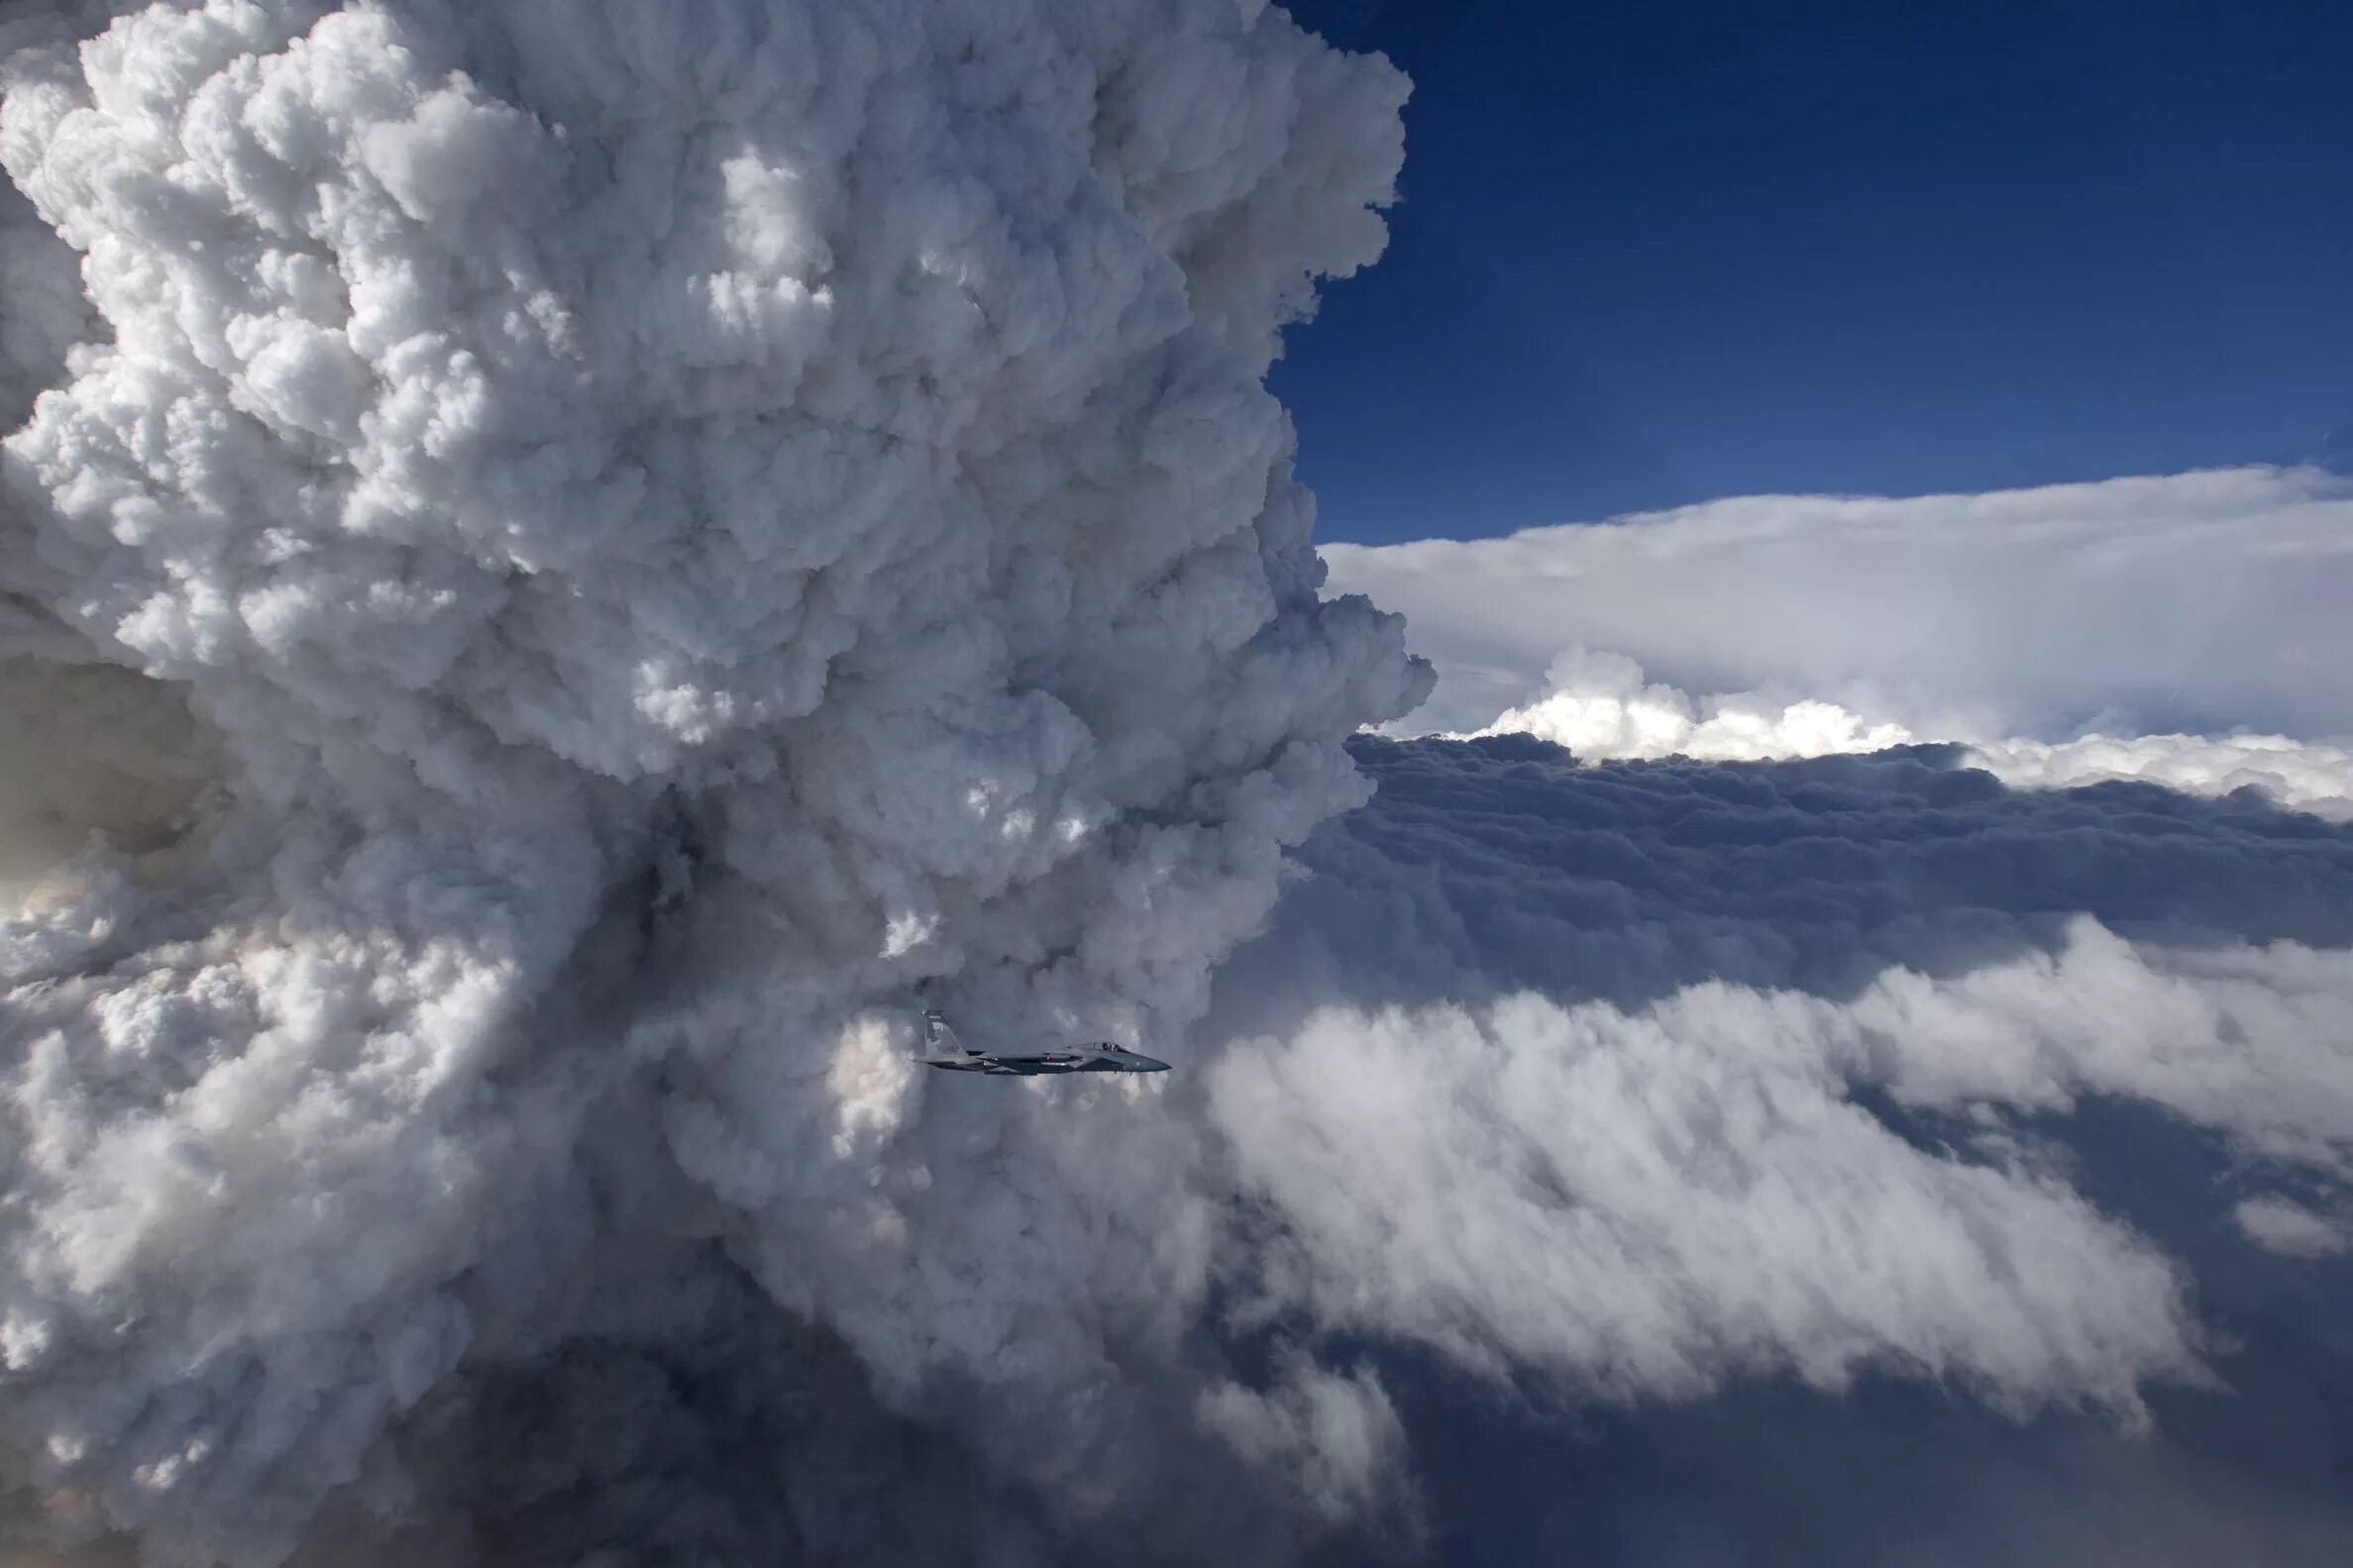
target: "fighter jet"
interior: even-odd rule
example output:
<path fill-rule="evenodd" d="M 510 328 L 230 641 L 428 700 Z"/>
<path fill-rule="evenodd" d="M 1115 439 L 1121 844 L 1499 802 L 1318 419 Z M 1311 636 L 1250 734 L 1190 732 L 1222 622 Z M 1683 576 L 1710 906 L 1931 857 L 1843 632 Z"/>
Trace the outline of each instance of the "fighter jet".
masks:
<path fill-rule="evenodd" d="M 1030 1051 L 997 1052 L 982 1051 L 963 1045 L 938 1009 L 926 1008 L 922 1015 L 922 1052 L 915 1060 L 946 1071 L 1009 1076 L 1029 1076 L 1099 1072 L 1150 1073 L 1168 1071 L 1169 1064 L 1109 1042 L 1090 1042 Z"/>

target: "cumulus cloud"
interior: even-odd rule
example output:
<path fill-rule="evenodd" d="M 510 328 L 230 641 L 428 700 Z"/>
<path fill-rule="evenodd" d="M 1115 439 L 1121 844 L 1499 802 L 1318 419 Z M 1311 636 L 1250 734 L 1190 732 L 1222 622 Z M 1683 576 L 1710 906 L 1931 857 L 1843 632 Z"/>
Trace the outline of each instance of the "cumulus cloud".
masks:
<path fill-rule="evenodd" d="M 4 689 L 40 744 L 9 763 L 8 1085 L 0 1420 L 12 1493 L 58 1540 L 128 1528 L 164 1561 L 272 1563 L 324 1529 L 349 1542 L 416 1516 L 453 1478 L 402 1438 L 422 1421 L 507 1432 L 502 1399 L 577 1398 L 619 1418 L 706 1356 L 691 1300 L 752 1280 L 751 1307 L 833 1335 L 890 1410 L 987 1444 L 1007 1485 L 1043 1485 L 1066 1525 L 1150 1487 L 1156 1430 L 1191 1395 L 1160 1384 L 1206 1283 L 1205 1205 L 1144 1092 L 1085 1090 L 1086 1117 L 1026 1095 L 929 1104 L 895 1017 L 914 982 L 1000 1032 L 1137 1026 L 1174 1040 L 1205 999 L 1208 968 L 1275 899 L 1283 849 L 1367 792 L 1340 741 L 1427 690 L 1392 615 L 1322 595 L 1285 416 L 1260 384 L 1281 327 L 1377 251 L 1401 153 L 1402 77 L 1254 5 L 750 5 L 653 15 L 637 6 L 221 3 L 21 11 L 0 36 L 0 277 L 8 287 Z M 1233 1399 L 1175 1427 L 1244 1433 L 1255 1460 L 1353 1423 L 1378 1451 L 1378 1405 L 1310 1378 L 1248 1418 Z M 654 1419 L 637 1457 L 560 1424 L 546 1480 L 474 1501 L 527 1515 L 533 1494 L 678 1470 Z M 623 1358 L 599 1382 L 560 1360 L 584 1336 Z M 666 1267 L 664 1292 L 614 1299 L 612 1278 Z"/>
<path fill-rule="evenodd" d="M 2236 1277 L 2271 1278 L 2201 1238 L 2224 1232 L 2308 1269 L 2336 1256 L 2352 1130 L 2341 859 L 2353 778 L 2332 597 L 2345 586 L 2345 488 L 2327 473 L 2255 470 L 1967 497 L 1759 497 L 1481 542 L 1328 548 L 1337 579 L 1404 607 L 1441 676 L 1437 696 L 1393 730 L 1468 732 L 1472 748 L 1376 746 L 1382 799 L 1320 837 L 1274 939 L 1232 971 L 1238 1016 L 1280 995 L 1265 1053 L 1220 1063 L 1226 1115 L 1269 1150 L 1255 1178 L 1293 1206 L 1283 1282 L 1338 1318 L 1446 1343 L 1458 1359 L 1605 1390 L 1643 1348 L 1706 1390 L 1759 1363 L 1844 1390 L 1856 1369 L 1940 1363 L 1872 1309 L 1884 1280 L 1791 1242 L 1711 1271 L 1724 1246 L 1696 1216 L 1769 1203 L 1843 1237 L 1864 1233 L 1889 1279 L 1919 1265 L 1900 1241 L 1937 1228 L 1856 1220 L 1845 1196 L 1904 1192 L 1913 1158 L 2098 1203 L 2114 1256 L 2150 1262 L 2152 1235 L 2113 1230 L 2116 1204 L 2214 1275 L 2173 1277 L 2257 1339 L 2302 1314 L 2289 1379 L 2335 1386 L 2334 1330 L 2302 1307 L 2309 1281 L 2239 1292 Z M 2329 1561 L 2353 1530 L 2318 1489 L 2266 1502 L 2226 1477 L 2227 1441 L 2154 1478 L 2126 1463 L 2134 1498 L 2196 1495 L 2175 1533 L 2289 1561 Z M 1283 1152 L 1373 1139 L 1413 1151 L 1430 1183 L 1476 1187 L 1481 1227 L 1452 1220 L 1393 1246 L 1346 1182 Z M 1430 1127 L 1364 1121 L 1348 1093 L 1315 1098 L 1331 1037 L 1412 1041 L 1417 1101 L 1446 1106 Z M 1748 1089 L 1792 1039 L 1826 1091 L 1801 1100 L 1818 1117 L 1855 1116 L 1871 1175 L 1843 1181 L 1774 1152 L 1793 1095 Z M 1583 1256 L 1588 1276 L 1642 1279 L 1657 1295 L 1628 1320 L 1679 1331 L 1584 1340 L 1531 1307 L 1563 1292 L 1524 1261 Z M 2142 1106 L 2222 1154 L 2214 1200 L 2154 1190 L 2104 1106 Z M 2105 1345 L 2112 1402 L 2143 1409 L 2150 1382 L 2198 1367 L 2264 1378 L 2263 1362 L 2203 1355 L 2190 1307 L 2138 1354 Z M 2174 1545 L 2041 1505 L 2053 1517 L 2013 1538 L 1979 1529 L 1931 1548 L 1972 1553 L 2172 1552 Z M 2073 1309 L 1980 1302 L 1966 1312 L 1980 1385 L 2002 1320 L 2048 1350 Z M 2126 1325 L 2150 1288 L 2096 1286 L 2098 1246 L 2075 1240 L 2088 1318 Z M 1784 1266 L 1802 1277 L 1769 1300 L 1838 1303 L 1743 1340 L 1763 1315 L 1743 1294 Z M 1591 1151 L 1613 1136 L 1636 1145 L 1649 1180 L 1611 1182 Z M 1981 1278 L 2051 1285 L 2059 1269 L 1984 1262 Z M 2080 1370 L 2027 1380 L 2044 1393 L 2099 1387 Z M 2259 1403 L 2286 1428 L 2304 1418 L 2259 1380 Z M 2174 1404 L 2177 1429 L 2213 1430 L 2211 1411 Z M 1870 1558 L 1864 1520 L 1826 1555 Z M 2312 1526 L 2294 1540 L 2253 1521 L 2294 1516 Z M 1518 1248 L 1464 1239 L 1513 1232 L 1547 1239 Z M 1609 1248 L 1667 1265 L 1608 1267 Z M 1749 1186 L 1710 1184 L 1724 1158 Z M 1783 1121 L 1738 1113 L 1761 1099 Z"/>
<path fill-rule="evenodd" d="M 2243 1201 L 2233 1211 L 2233 1219 L 2254 1242 L 2272 1251 L 2296 1257 L 2327 1257 L 2353 1250 L 2353 1241 L 2342 1224 L 2278 1195 L 2267 1195 Z"/>
<path fill-rule="evenodd" d="M 2029 1404 L 2058 1395 L 2132 1404 L 2141 1378 L 2192 1369 L 2194 1343 L 2170 1267 L 2054 1184 L 1914 1150 L 1849 1097 L 1835 1021 L 1770 994 L 1700 988 L 1632 1017 L 1600 1005 L 1569 1009 L 1523 994 L 1472 1012 L 1451 1006 L 1374 1016 L 1321 1013 L 1280 1047 L 1221 1062 L 1211 1090 L 1248 1185 L 1263 1189 L 1291 1224 L 1268 1263 L 1270 1292 L 1304 1298 L 1325 1320 L 1428 1342 L 1497 1379 L 1525 1367 L 1615 1400 L 1707 1395 L 1734 1372 L 1787 1372 L 1836 1389 L 1877 1360 Z"/>
<path fill-rule="evenodd" d="M 1268 934 L 1228 965 L 1221 984 L 1297 1011 L 1322 999 L 1381 1003 L 1528 990 L 1638 1005 L 1706 980 L 1851 994 L 1891 967 L 1942 976 L 2061 945 L 2069 918 L 2086 914 L 2133 940 L 2203 946 L 2290 941 L 2324 950 L 2353 944 L 2353 843 L 2341 828 L 2241 795 L 2206 800 L 2132 782 L 2051 792 L 2008 789 L 1948 747 L 1771 763 L 1623 762 L 1584 764 L 1548 743 L 1513 735 L 1469 742 L 1357 740 L 1380 785 L 1374 802 L 1318 833 Z"/>
<path fill-rule="evenodd" d="M 2198 1339 L 2174 1266 L 2087 1202 L 2002 1128 L 2020 1112 L 2065 1113 L 2095 1094 L 2139 1099 L 2220 1133 L 2280 1168 L 2342 1176 L 2353 1153 L 2353 1062 L 2336 1043 L 2353 1023 L 2353 961 L 2289 945 L 2186 956 L 2136 948 L 2082 920 L 2062 948 L 1941 980 L 1893 969 L 1852 998 L 1698 983 L 1631 1012 L 1604 1002 L 1559 1003 L 1535 992 L 1382 1012 L 1321 1011 L 1279 1044 L 1227 1057 L 1215 1067 L 1211 1093 L 1247 1184 L 1263 1190 L 1290 1225 L 1267 1262 L 1269 1292 L 1306 1298 L 1326 1319 L 1433 1344 L 1492 1377 L 1539 1368 L 1600 1398 L 1708 1394 L 1736 1371 L 1784 1371 L 1831 1389 L 1877 1365 L 1979 1385 L 2010 1405 L 2080 1397 L 2136 1409 L 2142 1380 L 2196 1372 Z M 1965 1128 L 1960 1148 L 1909 1141 L 1857 1098 L 1870 1088 Z M 2317 1219 L 2257 1200 L 2236 1217 L 2268 1245 L 2329 1233 Z"/>
<path fill-rule="evenodd" d="M 1404 1434 L 1396 1412 L 1379 1380 L 1368 1368 L 1342 1374 L 1292 1353 L 1267 1392 L 1228 1382 L 1206 1391 L 1201 1404 L 1208 1423 L 1227 1437 L 1241 1457 L 1294 1477 L 1301 1500 L 1317 1517 L 1361 1526 L 1369 1518 L 1416 1531 L 1420 1525 L 1411 1490 L 1402 1489 Z"/>
<path fill-rule="evenodd" d="M 1579 645 L 1565 650 L 1546 671 L 1546 693 L 1534 702 L 1506 710 L 1473 735 L 1526 733 L 1564 747 L 1581 756 L 1601 758 L 1655 758 L 1681 756 L 1712 760 L 1756 760 L 1880 750 L 1914 741 L 1911 731 L 1892 723 L 1871 724 L 1834 703 L 1802 698 L 1779 700 L 1764 692 L 1713 695 L 1700 700 L 1661 682 L 1646 682 L 1641 666 L 1623 654 L 1591 651 Z"/>
<path fill-rule="evenodd" d="M 1970 748 L 1972 758 L 2016 787 L 2049 788 L 2122 779 L 2144 780 L 2195 794 L 2221 794 L 2248 788 L 2282 803 L 2338 821 L 2353 820 L 2353 749 L 2282 736 L 2236 732 L 2222 735 L 2086 736 L 2057 744 L 2018 739 L 1984 742 Z"/>
<path fill-rule="evenodd" d="M 1949 1108 L 1981 1099 L 2062 1111 L 2083 1092 L 2138 1096 L 2232 1135 L 2263 1156 L 2335 1171 L 2353 1128 L 2353 1064 L 2342 1047 L 2353 847 L 2344 830 L 2244 796 L 2202 801 L 2144 784 L 2112 784 L 2059 792 L 2008 790 L 1946 748 L 1769 764 L 1582 763 L 1545 742 L 1508 737 L 1469 742 L 1355 742 L 1382 785 L 1374 804 L 1322 830 L 1270 931 L 1226 969 L 1232 1022 L 1336 1002 L 1478 1004 L 1529 993 L 1634 1016 L 1682 996 L 1814 995 L 1879 1046 L 1841 1075 L 1877 1077 L 1905 1099 Z"/>
<path fill-rule="evenodd" d="M 1544 696 L 1501 713 L 1472 736 L 1530 734 L 1593 759 L 1685 757 L 1704 760 L 1768 760 L 1877 751 L 1934 739 L 1889 721 L 1874 722 L 1834 703 L 1765 690 L 1693 696 L 1662 682 L 1646 681 L 1641 666 L 1627 656 L 1571 646 L 1547 669 Z M 1968 760 L 2017 788 L 2061 788 L 2108 781 L 2144 780 L 2195 794 L 2224 794 L 2248 788 L 2281 803 L 2337 820 L 2353 819 L 2353 749 L 2317 742 L 2237 731 L 2221 735 L 2085 735 L 2055 743 L 2016 737 L 1980 740 L 1967 747 Z"/>
<path fill-rule="evenodd" d="M 1564 648 L 1562 721 L 1632 759 L 1584 766 L 1528 735 L 1398 745 L 1357 738 L 1430 694 L 1397 616 L 1326 587 L 1266 366 L 1318 284 L 1374 260 L 1401 157 L 1403 78 L 1251 3 L 307 6 L 215 2 L 20 9 L 1 25 L 0 713 L 19 742 L 0 766 L 0 1525 L 56 1548 L 173 1563 L 1296 1560 L 1334 1526 L 1406 1551 L 1431 1539 L 1413 1399 L 1425 1363 L 1550 1413 L 1682 1401 L 1784 1377 L 1826 1392 L 1934 1379 L 2004 1410 L 2160 1418 L 2166 1391 L 2232 1375 L 2192 1264 L 2108 1202 L 2065 1130 L 2110 1099 L 2174 1117 L 2232 1162 L 2237 1230 L 2301 1267 L 2345 1181 L 2353 847 L 2233 780 L 2317 791 L 2317 751 L 2088 753 L 2069 716 L 2225 712 L 2302 741 L 2338 723 L 2333 686 L 2341 630 L 2297 608 L 2340 572 L 2342 497 L 2310 474 L 2239 473 L 1959 503 L 1760 503 L 1574 536 L 1553 586 L 1610 565 L 1628 621 L 1559 596 L 1461 656 L 1447 619 L 1489 567 L 1396 591 L 1442 664 L 1511 673 L 1488 721 Z M 1016 1086 L 918 1078 L 904 1004 L 921 985 L 978 1040 L 1118 1032 L 1180 1067 L 1157 1081 Z M 2197 575 L 2285 633 L 2164 666 L 2113 617 L 2019 641 L 2094 565 L 2152 592 Z M 1856 612 L 1775 643 L 1793 580 L 1667 656 L 1626 629 L 1732 594 L 1773 543 Z M 1875 593 L 1927 566 L 2030 585 L 1999 628 Z M 2165 780 L 2012 791 L 1972 758 L 2054 786 L 2105 770 Z M 1811 758 L 1897 735 L 1981 742 Z M 1854 684 L 1857 649 L 1885 655 L 1883 691 Z"/>
<path fill-rule="evenodd" d="M 1762 1468 L 1818 1499 L 1808 1548 L 1828 1561 L 1872 1561 L 1899 1549 L 1985 1561 L 2236 1542 L 2268 1560 L 2324 1562 L 2353 1535 L 2336 1484 L 2292 1437 L 2269 1473 L 2240 1479 L 2233 1421 L 2304 1431 L 2303 1390 L 2344 1384 L 2326 1283 L 2260 1271 L 2214 1240 L 2235 1232 L 2301 1267 L 2336 1256 L 2330 1220 L 2353 1170 L 2353 957 L 2342 915 L 2353 881 L 2345 831 L 2247 795 L 2202 800 L 2142 783 L 2011 791 L 1952 747 L 1771 763 L 1579 762 L 1547 742 L 1515 736 L 1355 744 L 1381 788 L 1372 803 L 1319 831 L 1270 929 L 1224 970 L 1213 1024 L 1243 1040 L 1207 1067 L 1211 1118 L 1263 1224 L 1240 1271 L 1248 1314 L 1423 1348 L 1524 1411 L 1626 1408 L 1624 1421 L 1544 1439 L 1560 1476 L 1603 1470 L 1672 1516 L 1714 1520 L 1716 1553 L 1767 1552 L 1787 1521 L 1750 1497 Z M 1569 1493 L 1510 1527 L 1596 1540 L 1597 1561 L 1653 1562 L 1673 1540 L 1609 1485 Z M 1983 1493 L 1985 1518 L 1885 1520 L 1836 1484 L 1855 1451 L 1904 1450 L 1908 1486 Z M 1883 1392 L 1913 1378 L 1964 1391 L 2022 1422 L 1999 1435 Z M 1773 1419 L 1810 1432 L 1798 1449 L 1748 1435 L 1759 1389 L 1780 1379 L 1818 1395 Z M 2112 1448 L 2101 1424 L 2146 1424 L 2154 1451 Z M 2082 1490 L 2049 1496 L 2016 1477 L 2065 1471 Z M 1475 1508 L 1478 1490 L 1458 1478 L 1432 1507 Z"/>

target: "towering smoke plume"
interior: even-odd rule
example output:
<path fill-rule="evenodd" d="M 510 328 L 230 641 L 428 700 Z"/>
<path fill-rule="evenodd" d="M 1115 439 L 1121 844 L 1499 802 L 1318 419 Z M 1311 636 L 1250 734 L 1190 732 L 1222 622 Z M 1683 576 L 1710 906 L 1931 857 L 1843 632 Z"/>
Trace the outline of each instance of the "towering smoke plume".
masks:
<path fill-rule="evenodd" d="M 1420 636 L 1468 678 L 1458 720 L 1569 738 L 1372 739 L 1432 689 L 1394 618 L 1323 585 L 1267 365 L 1318 281 L 1372 261 L 1400 163 L 1403 79 L 1249 0 L 362 0 L 349 6 L 224 1 L 0 12 L 0 1549 L 172 1565 L 1284 1562 L 1437 1544 L 1523 1519 L 1602 1561 L 1740 1561 L 1743 1497 L 1773 1497 L 1781 1561 L 2256 1561 L 2353 1560 L 2352 1477 L 2292 1448 L 2332 1419 L 2353 1215 L 2353 863 L 2335 600 L 2345 497 L 2313 475 L 2241 474 L 1912 508 L 1763 504 L 1555 536 L 1336 559 L 1426 616 Z M 1152 1080 L 923 1080 L 908 1058 L 917 990 L 981 1043 L 1113 1034 L 1177 1065 Z M 1899 582 L 2044 584 L 2001 624 L 1879 594 Z M 2211 665 L 2153 672 L 2148 603 L 2190 605 Z M 2252 1345 L 2284 1369 L 2243 1407 L 2280 1446 L 2210 1432 Z M 1950 1521 L 1872 1518 L 1867 1494 L 2025 1499 Z M 1773 561 L 1877 612 L 1814 615 L 1789 583 L 1739 614 Z M 2132 571 L 2072 641 L 2061 618 L 2119 558 Z M 1854 670 L 1907 657 L 1884 706 Z M 1928 1416 L 1874 1426 L 1890 1385 Z"/>
<path fill-rule="evenodd" d="M 1378 1448 L 1382 1408 L 1343 1378 L 1160 1410 L 1142 1366 L 1169 1363 L 1205 1282 L 1205 1218 L 1148 1117 L 1102 1090 L 1082 1130 L 1032 1139 L 1033 1097 L 925 1101 L 899 1019 L 916 982 L 994 1033 L 1128 1028 L 1175 1056 L 1215 959 L 1267 914 L 1284 847 L 1369 792 L 1339 742 L 1427 691 L 1392 616 L 1324 599 L 1285 415 L 1260 384 L 1283 325 L 1378 251 L 1401 149 L 1402 77 L 1251 3 L 352 4 L 219 2 L 15 16 L 4 25 L 8 413 L 0 634 L 12 730 L 5 783 L 5 1272 L 0 1274 L 0 1458 L 16 1517 L 63 1538 L 127 1528 L 166 1560 L 272 1562 L 338 1517 L 352 1540 L 433 1513 L 468 1421 L 527 1444 L 542 1475 L 472 1492 L 492 1515 L 660 1473 L 657 1411 L 686 1378 L 814 1380 L 844 1342 L 888 1406 L 992 1444 L 987 1474 L 1055 1485 L 1064 1523 L 1136 1489 L 1146 1429 L 1190 1429 L 1259 1461 L 1353 1421 Z M 779 1542 L 828 1549 L 809 1459 Z M 537 1396 L 578 1410 L 499 1415 L 499 1390 L 549 1361 Z"/>

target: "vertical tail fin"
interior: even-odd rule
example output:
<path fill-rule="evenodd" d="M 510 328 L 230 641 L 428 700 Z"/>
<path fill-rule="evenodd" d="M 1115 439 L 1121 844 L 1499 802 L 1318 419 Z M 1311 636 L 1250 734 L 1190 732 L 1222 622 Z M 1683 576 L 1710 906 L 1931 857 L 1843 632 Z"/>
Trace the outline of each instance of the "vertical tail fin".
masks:
<path fill-rule="evenodd" d="M 940 1010 L 926 1007 L 922 1013 L 921 1032 L 921 1057 L 928 1059 L 952 1059 L 972 1054 L 962 1044 Z"/>

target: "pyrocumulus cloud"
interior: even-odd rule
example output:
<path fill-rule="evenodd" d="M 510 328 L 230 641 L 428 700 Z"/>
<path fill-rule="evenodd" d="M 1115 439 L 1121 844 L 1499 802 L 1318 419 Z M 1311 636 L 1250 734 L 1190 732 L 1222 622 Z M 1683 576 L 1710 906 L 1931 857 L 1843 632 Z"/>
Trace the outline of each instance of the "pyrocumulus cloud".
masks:
<path fill-rule="evenodd" d="M 440 1479 L 397 1440 L 577 1335 L 691 1347 L 742 1274 L 764 1302 L 846 1342 L 892 1411 L 955 1424 L 1083 1517 L 1147 1472 L 1152 1388 L 1205 1286 L 1206 1218 L 1166 1125 L 1112 1091 L 1073 1131 L 1025 1095 L 927 1108 L 898 1019 L 915 982 L 1002 1031 L 1147 1027 L 1156 1047 L 1201 1009 L 1210 963 L 1266 914 L 1285 847 L 1368 791 L 1339 742 L 1426 692 L 1393 616 L 1320 595 L 1287 421 L 1260 376 L 1316 280 L 1372 260 L 1401 154 L 1402 77 L 1249 4 L 278 5 L 219 2 L 18 15 L 4 25 L 8 364 L 4 701 L 27 724 L 6 768 L 7 1207 L 0 1314 L 5 1478 L 57 1537 L 134 1528 L 166 1560 L 272 1562 L 333 1506 L 364 1523 L 414 1520 Z M 1351 1422 L 1369 1462 L 1383 1447 L 1379 1402 L 1307 1370 L 1256 1411 L 1239 1388 L 1194 1422 L 1257 1465 Z M 500 1504 L 638 1465 L 567 1432 Z M 615 1420 L 648 1398 L 625 1368 L 598 1385 Z"/>
<path fill-rule="evenodd" d="M 0 1525 L 45 1547 L 203 1563 L 1293 1560 L 1333 1528 L 1363 1553 L 1443 1534 L 1418 1481 L 1447 1434 L 1415 1427 L 1431 1368 L 1500 1405 L 1586 1418 L 1788 1381 L 1821 1394 L 1929 1382 L 2015 1419 L 2162 1429 L 2166 1398 L 2234 1377 L 2193 1259 L 2107 1200 L 2070 1130 L 2104 1103 L 2165 1116 L 2229 1174 L 2221 1236 L 2268 1268 L 2324 1269 L 2342 1252 L 2353 1130 L 2353 849 L 2342 816 L 2345 734 L 2342 487 L 2270 470 L 1912 503 L 1768 499 L 1493 544 L 1336 552 L 1339 579 L 1410 610 L 1441 686 L 1395 615 L 1326 585 L 1267 366 L 1326 279 L 1374 261 L 1402 159 L 1404 77 L 1250 0 L 735 0 L 719 5 L 211 2 L 15 9 L 0 26 Z M 921 987 L 978 1041 L 1113 1034 L 1176 1062 L 1165 1079 L 1034 1085 L 917 1078 L 907 1022 Z M 1464 731 L 1513 733 L 1400 744 L 1359 733 L 1396 722 Z"/>

